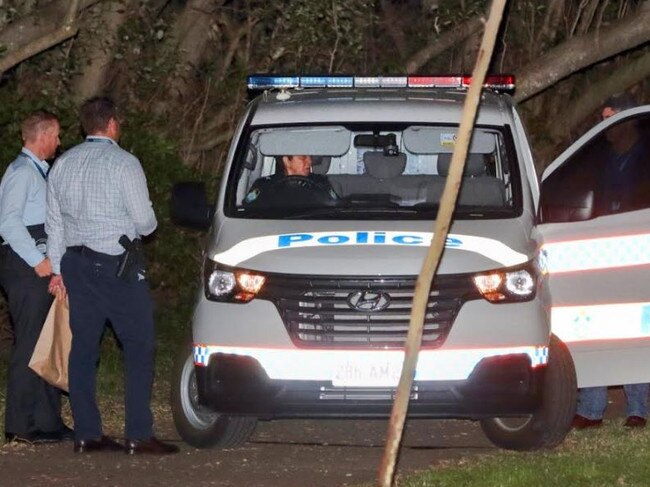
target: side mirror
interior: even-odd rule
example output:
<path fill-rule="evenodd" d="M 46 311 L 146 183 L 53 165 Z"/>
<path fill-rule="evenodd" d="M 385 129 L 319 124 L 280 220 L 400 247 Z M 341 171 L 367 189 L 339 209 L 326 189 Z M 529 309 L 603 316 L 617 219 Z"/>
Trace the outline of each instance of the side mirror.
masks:
<path fill-rule="evenodd" d="M 210 226 L 214 212 L 214 207 L 208 203 L 206 191 L 204 183 L 190 182 L 182 182 L 174 185 L 171 194 L 171 218 L 174 223 L 178 225 L 193 229 L 207 230 Z"/>

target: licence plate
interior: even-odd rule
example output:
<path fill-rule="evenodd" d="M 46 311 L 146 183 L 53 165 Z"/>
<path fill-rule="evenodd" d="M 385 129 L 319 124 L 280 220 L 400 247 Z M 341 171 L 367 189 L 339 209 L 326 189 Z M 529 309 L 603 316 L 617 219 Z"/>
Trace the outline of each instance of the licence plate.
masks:
<path fill-rule="evenodd" d="M 397 387 L 400 377 L 402 365 L 402 361 L 386 360 L 364 361 L 350 359 L 341 362 L 335 372 L 332 382 L 333 386 L 338 387 Z"/>

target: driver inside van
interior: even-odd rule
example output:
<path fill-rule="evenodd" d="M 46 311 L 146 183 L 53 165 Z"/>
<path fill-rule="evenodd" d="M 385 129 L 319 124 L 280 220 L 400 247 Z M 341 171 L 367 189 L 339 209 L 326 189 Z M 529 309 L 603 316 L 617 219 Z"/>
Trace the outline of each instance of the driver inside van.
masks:
<path fill-rule="evenodd" d="M 257 179 L 248 192 L 243 202 L 246 207 L 262 208 L 267 207 L 294 207 L 330 205 L 340 198 L 331 186 L 326 175 L 312 173 L 313 165 L 312 157 L 308 155 L 285 155 L 276 157 L 276 167 L 282 170 L 273 175 Z"/>

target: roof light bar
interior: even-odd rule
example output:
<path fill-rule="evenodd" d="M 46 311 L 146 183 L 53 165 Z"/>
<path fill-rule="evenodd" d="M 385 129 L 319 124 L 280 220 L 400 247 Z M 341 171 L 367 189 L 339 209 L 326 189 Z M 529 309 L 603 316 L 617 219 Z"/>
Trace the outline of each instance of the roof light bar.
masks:
<path fill-rule="evenodd" d="M 286 76 L 264 75 L 256 75 L 252 76 L 248 76 L 247 84 L 249 90 L 260 90 L 276 88 L 296 88 L 300 86 L 300 78 L 297 76 Z"/>
<path fill-rule="evenodd" d="M 515 89 L 515 79 L 514 75 L 487 75 L 483 86 L 494 90 L 509 93 L 513 93 Z M 471 82 L 472 78 L 471 76 L 462 76 L 462 87 L 468 87 Z"/>
<path fill-rule="evenodd" d="M 451 88 L 464 89 L 468 88 L 472 80 L 472 76 L 369 76 L 311 75 L 301 76 L 252 75 L 247 78 L 248 90 L 258 91 L 271 89 L 306 88 Z M 515 79 L 513 75 L 491 75 L 486 77 L 483 87 L 502 92 L 513 93 L 515 88 Z"/>
<path fill-rule="evenodd" d="M 462 77 L 458 76 L 408 76 L 408 86 L 412 88 L 423 87 L 445 87 L 458 88 L 462 87 Z"/>

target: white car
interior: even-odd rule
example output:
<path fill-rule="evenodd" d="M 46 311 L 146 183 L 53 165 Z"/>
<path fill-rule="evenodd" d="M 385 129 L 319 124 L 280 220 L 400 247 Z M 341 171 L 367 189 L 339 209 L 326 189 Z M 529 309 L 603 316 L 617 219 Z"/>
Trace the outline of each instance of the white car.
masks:
<path fill-rule="evenodd" d="M 247 106 L 231 144 L 216 205 L 207 204 L 205 195 L 188 183 L 174 188 L 175 218 L 180 223 L 211 228 L 204 255 L 203 282 L 192 320 L 192 337 L 181 350 L 173 381 L 173 408 L 176 427 L 185 441 L 197 447 L 233 447 L 247 440 L 258 420 L 289 417 L 388 417 L 401 368 L 415 282 L 430 241 L 469 82 L 463 77 L 258 77 L 249 78 L 249 88 L 264 91 Z M 601 181 L 592 167 L 606 134 L 633 118 L 642 140 L 647 140 L 650 106 L 623 113 L 596 127 L 546 171 L 541 201 L 538 180 L 524 129 L 507 90 L 513 88 L 512 77 L 492 78 L 483 93 L 457 206 L 442 261 L 431 287 L 421 349 L 410 401 L 409 417 L 476 419 L 496 446 L 521 450 L 556 446 L 568 432 L 575 409 L 576 387 L 650 380 L 650 369 L 646 366 L 650 325 L 650 288 L 645 286 L 650 258 L 650 212 L 642 207 L 606 214 L 599 202 Z M 591 188 L 581 168 L 587 165 L 594 183 Z"/>

